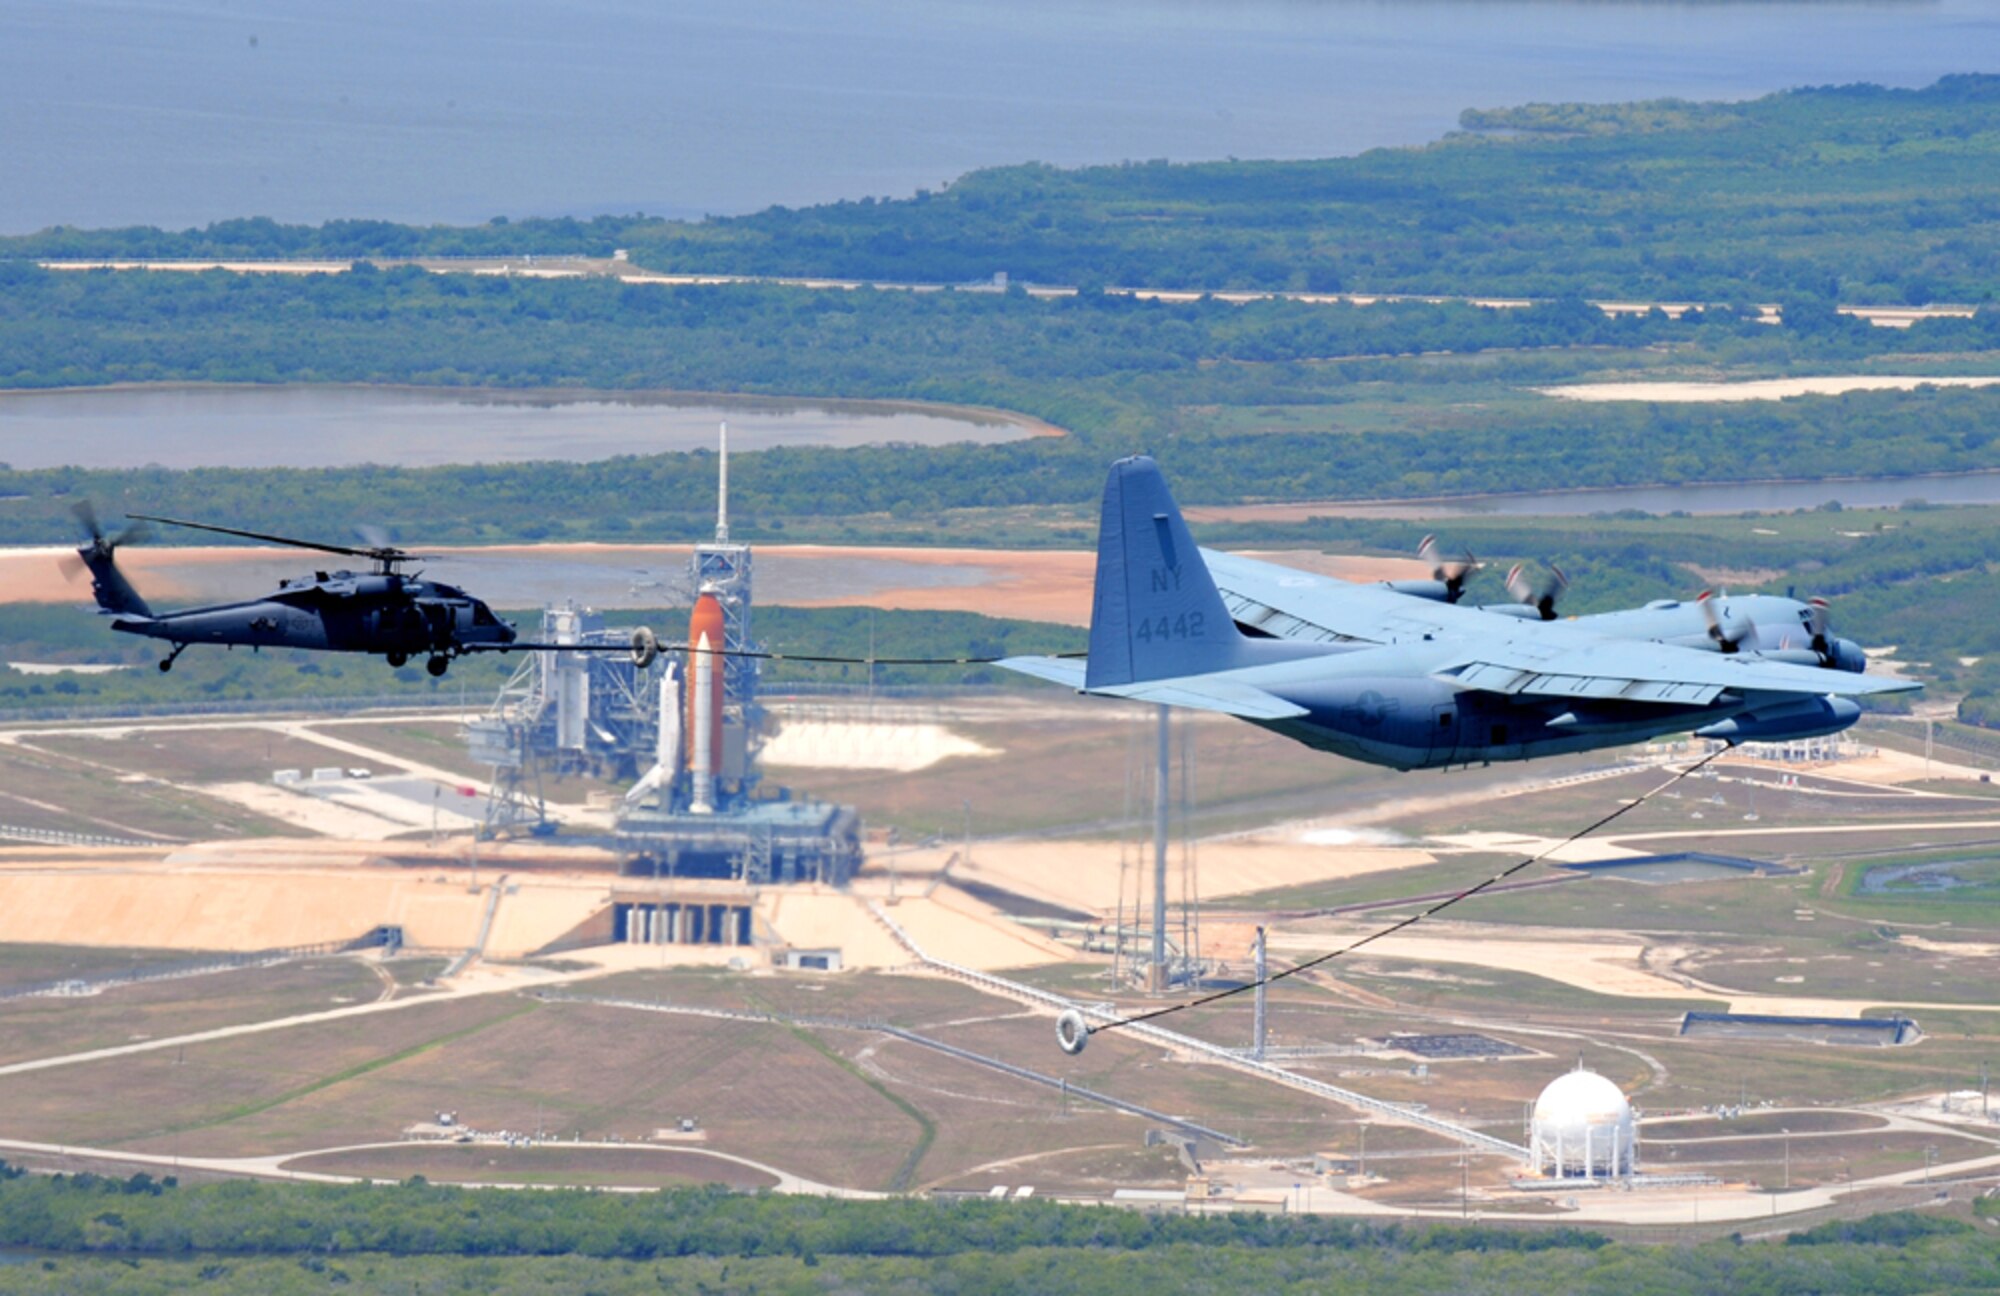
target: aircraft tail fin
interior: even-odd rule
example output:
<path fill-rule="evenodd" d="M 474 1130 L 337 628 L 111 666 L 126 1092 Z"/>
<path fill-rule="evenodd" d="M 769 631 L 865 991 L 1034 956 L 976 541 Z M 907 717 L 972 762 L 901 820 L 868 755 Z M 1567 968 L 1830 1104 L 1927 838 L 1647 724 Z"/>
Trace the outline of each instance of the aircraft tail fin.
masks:
<path fill-rule="evenodd" d="M 112 551 L 116 546 L 99 540 L 78 548 L 77 555 L 92 577 L 92 591 L 99 608 L 103 613 L 151 619 L 154 613 L 117 566 Z"/>
<path fill-rule="evenodd" d="M 1256 664 L 1259 660 L 1226 608 L 1158 466 L 1149 456 L 1132 456 L 1113 463 L 1104 490 L 1098 544 L 1086 687 L 1092 689 L 1201 674 Z"/>

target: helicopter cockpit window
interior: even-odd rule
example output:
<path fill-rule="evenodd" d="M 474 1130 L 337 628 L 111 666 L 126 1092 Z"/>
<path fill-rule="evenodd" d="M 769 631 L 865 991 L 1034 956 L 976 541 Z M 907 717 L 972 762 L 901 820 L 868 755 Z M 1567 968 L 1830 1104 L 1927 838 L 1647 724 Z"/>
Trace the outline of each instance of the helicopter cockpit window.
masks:
<path fill-rule="evenodd" d="M 487 607 L 483 604 L 475 603 L 473 609 L 473 624 L 479 626 L 491 626 L 497 624 L 497 620 Z"/>

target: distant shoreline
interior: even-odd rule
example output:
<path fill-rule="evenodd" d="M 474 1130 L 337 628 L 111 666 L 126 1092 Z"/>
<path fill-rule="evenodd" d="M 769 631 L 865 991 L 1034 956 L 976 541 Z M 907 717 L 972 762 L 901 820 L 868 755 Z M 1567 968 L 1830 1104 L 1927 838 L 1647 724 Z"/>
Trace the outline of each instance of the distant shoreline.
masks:
<path fill-rule="evenodd" d="M 582 403 L 655 404 L 667 406 L 712 405 L 764 412 L 781 412 L 802 407 L 865 415 L 908 413 L 952 418 L 977 425 L 1018 427 L 1029 437 L 1067 437 L 1068 430 L 1027 414 L 993 407 L 899 398 L 854 398 L 658 388 L 615 389 L 547 386 L 520 388 L 353 382 L 304 383 L 201 382 L 176 380 L 163 382 L 127 382 L 27 388 L 0 388 L 0 413 L 6 400 L 17 397 L 125 392 L 155 393 L 244 391 L 265 392 L 343 390 L 462 397 L 469 403 L 559 406 Z"/>

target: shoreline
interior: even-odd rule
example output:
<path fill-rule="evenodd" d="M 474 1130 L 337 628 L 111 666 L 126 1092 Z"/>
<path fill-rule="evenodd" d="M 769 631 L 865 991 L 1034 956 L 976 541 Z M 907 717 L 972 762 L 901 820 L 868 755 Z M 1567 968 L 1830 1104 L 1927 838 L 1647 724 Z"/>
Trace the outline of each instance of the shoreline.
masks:
<path fill-rule="evenodd" d="M 1640 483 L 1625 485 L 1572 487 L 1523 492 L 1501 492 L 1372 500 L 1268 501 L 1227 505 L 1189 505 L 1182 509 L 1189 523 L 1310 521 L 1312 517 L 1355 517 L 1387 520 L 1443 516 L 1509 517 L 1591 516 L 1587 514 L 1554 514 L 1527 512 L 1501 512 L 1477 508 L 1479 504 L 1537 500 L 1573 499 L 1594 495 L 1629 494 L 1666 490 L 1691 491 L 1856 485 L 1918 484 L 1974 478 L 2000 480 L 2000 467 L 1900 476 L 1780 478 L 1721 482 Z M 1799 509 L 1722 508 L 1677 510 L 1688 514 L 1725 516 L 1795 511 Z M 1979 507 L 1974 503 L 1950 504 L 1927 501 L 1939 507 Z M 1855 509 L 1886 506 L 1843 505 Z M 1996 503 L 2000 503 L 2000 489 L 1996 489 Z"/>
<path fill-rule="evenodd" d="M 450 386 L 404 383 L 335 382 L 208 382 L 175 380 L 160 382 L 124 382 L 29 388 L 0 387 L 0 413 L 8 400 L 21 397 L 86 395 L 98 393 L 186 393 L 347 391 L 462 398 L 466 404 L 557 406 L 590 403 L 638 405 L 735 407 L 754 412 L 784 412 L 803 408 L 864 415 L 912 414 L 948 418 L 985 427 L 1018 427 L 1026 438 L 1067 437 L 1070 431 L 1033 415 L 997 407 L 916 399 L 818 396 L 670 388 L 534 387 Z"/>

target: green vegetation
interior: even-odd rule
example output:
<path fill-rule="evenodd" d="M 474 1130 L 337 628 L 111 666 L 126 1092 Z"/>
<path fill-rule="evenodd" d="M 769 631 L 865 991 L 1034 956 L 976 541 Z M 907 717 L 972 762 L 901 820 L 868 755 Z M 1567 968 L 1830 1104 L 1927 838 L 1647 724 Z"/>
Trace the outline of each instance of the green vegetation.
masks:
<path fill-rule="evenodd" d="M 638 1291 L 1203 1292 L 1225 1289 L 1283 1292 L 1646 1291 L 1757 1293 L 1840 1290 L 1906 1292 L 1987 1290 L 2000 1282 L 2000 1240 L 1962 1220 L 1905 1213 L 1826 1225 L 1778 1243 L 1729 1239 L 1698 1245 L 1617 1244 L 1574 1228 L 1411 1227 L 1252 1213 L 1198 1218 L 1020 1202 L 837 1201 L 688 1189 L 635 1196 L 567 1192 L 446 1189 L 422 1184 L 347 1188 L 236 1182 L 188 1188 L 148 1177 L 18 1176 L 0 1183 L 0 1245 L 33 1246 L 46 1253 L 0 1268 L 0 1292 L 207 1291 L 276 1293 L 344 1287 L 435 1292 Z"/>
<path fill-rule="evenodd" d="M 408 266 L 319 276 L 46 272 L 23 260 L 0 263 L 0 382 L 20 388 L 136 382 L 377 382 L 574 390 L 680 389 L 945 401 L 1026 411 L 1070 433 L 993 446 L 788 448 L 743 455 L 733 476 L 738 534 L 746 538 L 1086 545 L 1104 462 L 1139 448 L 1161 456 L 1184 503 L 1412 497 L 1589 486 L 2000 469 L 2000 390 L 1935 389 L 1710 406 L 1552 401 L 1533 388 L 1587 378 L 1743 377 L 1810 372 L 1993 373 L 2000 309 L 1891 331 L 1835 314 L 1838 299 L 1990 299 L 2000 185 L 2000 79 L 1967 77 L 1915 92 L 1808 90 L 1737 105 L 1536 106 L 1469 118 L 1474 135 L 1332 162 L 984 171 L 912 202 L 850 204 L 685 225 L 631 218 L 419 230 L 360 221 L 307 229 L 246 220 L 191 233 L 56 231 L 0 244 L 12 256 L 391 256 L 631 251 L 656 265 L 966 280 L 1004 263 L 1016 276 L 1086 282 L 1077 297 L 648 284 L 439 275 Z M 1446 528 L 1502 569 L 1515 556 L 1555 560 L 1575 579 L 1566 610 L 1586 612 L 1723 585 L 1840 595 L 1840 630 L 1925 664 L 1926 679 L 1963 694 L 1966 721 L 2000 718 L 2000 631 L 1964 609 L 2000 603 L 2000 511 L 1908 509 L 1739 521 L 1640 517 L 1466 522 Z M 714 461 L 700 453 L 561 463 L 404 468 L 0 471 L 0 544 L 69 539 L 68 501 L 89 494 L 103 509 L 218 517 L 251 528 L 338 536 L 358 517 L 423 525 L 423 543 L 687 537 L 704 529 Z M 1095 291 L 1105 281 L 1328 287 L 1328 274 L 1356 288 L 1540 293 L 1541 305 L 1504 311 L 1460 304 L 1162 303 Z M 194 654 L 183 686 L 217 698 L 437 691 L 438 685 L 335 659 L 266 663 Z M 1427 524 L 1321 521 L 1207 526 L 1205 541 L 1409 553 Z M 0 679 L 0 705 L 43 706 L 155 694 L 130 680 Z M 1772 328 L 1742 306 L 1611 319 L 1580 300 L 1583 293 L 1713 301 L 1782 300 L 1787 322 Z M 505 666 L 463 664 L 451 678 L 483 690 Z M 992 636 L 954 628 L 959 649 Z M 1501 598 L 1489 572 L 1474 598 Z"/>
<path fill-rule="evenodd" d="M 1421 149 L 1375 150 L 1358 157 L 1299 163 L 1144 164 L 1069 171 L 1034 165 L 980 171 L 911 201 L 849 203 L 633 231 L 633 256 L 656 268 L 960 282 L 1005 270 L 1018 280 L 1203 288 L 1246 287 L 1324 291 L 1465 293 L 1729 301 L 1825 296 L 1880 302 L 1990 301 L 2000 287 L 2000 242 L 1990 220 L 2000 188 L 2000 78 L 1952 76 L 1921 92 L 1858 86 L 1782 93 L 1744 104 L 1655 103 L 1566 109 L 1544 106 L 1466 115 L 1471 131 Z M 1499 138 L 1476 133 L 1494 129 L 1527 133 Z"/>
<path fill-rule="evenodd" d="M 0 257 L 322 257 L 556 254 L 604 255 L 621 246 L 650 268 L 962 283 L 1001 271 L 1040 283 L 1744 301 L 1836 296 L 1853 302 L 1989 301 L 2000 287 L 2000 77 L 1956 75 L 1914 92 L 1860 85 L 1797 90 L 1735 104 L 1537 105 L 1464 114 L 1465 131 L 1423 148 L 1374 150 L 1357 157 L 1305 162 L 1147 163 L 1066 171 L 1037 164 L 983 170 L 905 201 L 862 200 L 686 224 L 635 217 L 423 229 L 353 220 L 307 229 L 254 220 L 223 222 L 195 232 L 55 230 L 0 242 Z"/>
<path fill-rule="evenodd" d="M 1660 365 L 1759 372 L 1888 364 L 1934 370 L 1986 366 L 2000 341 L 2000 312 L 1886 331 L 1843 317 L 1774 329 L 1725 310 L 1694 318 L 1610 318 L 1573 300 L 1513 312 L 1454 305 L 1166 304 L 1103 296 L 1068 299 L 739 287 L 663 288 L 594 281 L 503 280 L 405 270 L 334 276 L 62 274 L 15 266 L 0 297 L 0 382 L 19 387 L 160 381 L 413 383 L 446 386 L 716 390 L 937 400 L 1026 411 L 1072 433 L 993 446 L 782 448 L 744 456 L 735 484 L 746 536 L 772 538 L 797 521 L 874 514 L 911 521 L 956 508 L 1088 503 L 1110 457 L 1147 447 L 1168 459 L 1186 501 L 1384 497 L 1824 475 L 1889 475 L 2000 467 L 2000 391 L 1887 392 L 1748 405 L 1586 405 L 1538 397 L 1522 387 L 1591 374 L 1656 373 Z M 0 471 L 0 541 L 43 541 L 73 530 L 64 501 L 88 493 L 105 506 L 221 511 L 242 526 L 346 530 L 353 517 L 425 518 L 429 541 L 687 534 L 713 481 L 709 455 L 693 453 L 564 464 L 290 470 Z"/>

